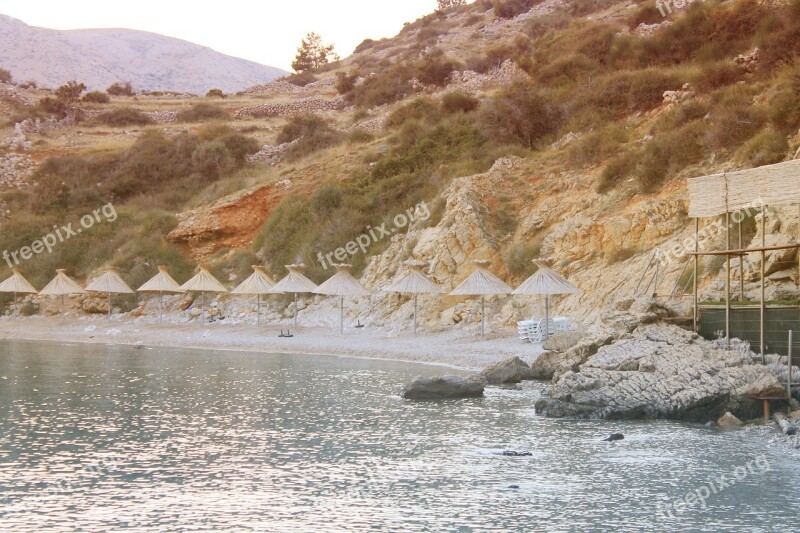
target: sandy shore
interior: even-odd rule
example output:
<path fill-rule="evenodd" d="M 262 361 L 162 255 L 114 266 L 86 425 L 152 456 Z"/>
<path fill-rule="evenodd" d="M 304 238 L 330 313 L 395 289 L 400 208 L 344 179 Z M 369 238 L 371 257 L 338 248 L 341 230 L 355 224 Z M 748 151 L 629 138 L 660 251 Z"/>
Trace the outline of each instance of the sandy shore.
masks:
<path fill-rule="evenodd" d="M 181 324 L 161 324 L 125 317 L 114 317 L 110 323 L 98 317 L 70 318 L 62 321 L 54 317 L 28 317 L 14 321 L 7 319 L 0 320 L 0 341 L 5 339 L 189 348 L 277 353 L 313 354 L 409 361 L 472 369 L 480 369 L 495 361 L 515 355 L 530 363 L 541 351 L 541 346 L 521 342 L 513 329 L 490 333 L 483 339 L 473 331 L 460 329 L 439 333 L 420 332 L 416 338 L 408 332 L 396 336 L 379 329 L 369 328 L 347 330 L 344 335 L 330 328 L 302 327 L 290 338 L 278 338 L 281 326 L 209 323 L 202 330 L 198 321 Z"/>

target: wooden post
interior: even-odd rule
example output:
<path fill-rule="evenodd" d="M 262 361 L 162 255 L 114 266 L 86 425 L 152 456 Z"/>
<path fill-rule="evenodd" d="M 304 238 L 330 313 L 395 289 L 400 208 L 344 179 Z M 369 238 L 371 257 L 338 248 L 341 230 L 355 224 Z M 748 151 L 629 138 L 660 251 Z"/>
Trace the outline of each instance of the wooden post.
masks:
<path fill-rule="evenodd" d="M 699 256 L 695 254 L 694 257 L 693 304 L 693 328 L 696 333 L 698 330 L 698 276 Z M 695 218 L 695 253 L 699 252 L 699 218 Z"/>
<path fill-rule="evenodd" d="M 730 333 L 731 295 L 731 274 L 730 270 L 731 264 L 731 256 L 728 252 L 726 255 L 726 300 L 725 323 L 726 349 L 730 349 Z M 730 221 L 730 213 L 726 212 L 725 216 L 726 232 L 726 251 L 730 252 L 731 248 Z"/>
<path fill-rule="evenodd" d="M 765 221 L 766 219 L 766 207 L 764 204 L 761 211 L 761 227 L 762 239 L 761 264 L 760 309 L 760 352 L 763 364 L 765 360 L 765 252 L 763 249 L 766 245 L 765 233 L 766 229 Z"/>
<path fill-rule="evenodd" d="M 343 322 L 344 302 L 344 296 L 341 297 L 340 306 L 340 334 L 343 334 Z"/>
<path fill-rule="evenodd" d="M 414 314 L 413 319 L 414 317 L 413 328 L 413 335 L 416 336 L 417 334 L 417 303 L 418 295 L 416 292 L 414 295 Z"/>
<path fill-rule="evenodd" d="M 764 397 L 763 402 L 764 420 L 765 422 L 769 422 L 770 416 L 770 400 L 769 400 L 765 398 Z"/>
<path fill-rule="evenodd" d="M 793 331 L 789 329 L 788 336 L 789 341 L 788 348 L 788 359 L 787 388 L 788 398 L 791 402 L 792 396 L 791 388 L 792 386 L 792 353 L 793 335 Z"/>
<path fill-rule="evenodd" d="M 481 336 L 483 337 L 485 334 L 485 299 L 484 295 L 481 295 Z"/>
<path fill-rule="evenodd" d="M 16 320 L 18 312 L 17 307 L 17 294 L 15 290 L 13 296 L 14 297 L 13 306 L 13 320 Z"/>
<path fill-rule="evenodd" d="M 740 294 L 739 301 L 742 302 L 744 301 L 744 255 L 739 255 L 740 279 Z M 743 249 L 742 218 L 740 217 L 738 224 L 738 232 L 739 250 Z"/>

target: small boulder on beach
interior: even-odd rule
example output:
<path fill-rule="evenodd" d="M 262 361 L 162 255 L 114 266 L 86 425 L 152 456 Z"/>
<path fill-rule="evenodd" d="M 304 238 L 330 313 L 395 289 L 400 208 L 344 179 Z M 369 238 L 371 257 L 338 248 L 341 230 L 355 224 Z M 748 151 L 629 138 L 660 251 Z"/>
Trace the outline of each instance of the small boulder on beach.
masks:
<path fill-rule="evenodd" d="M 741 426 L 743 424 L 741 420 L 735 416 L 731 412 L 727 412 L 718 419 L 717 424 L 718 426 L 723 427 Z"/>
<path fill-rule="evenodd" d="M 512 356 L 495 363 L 483 370 L 481 374 L 487 381 L 491 385 L 497 385 L 511 383 L 519 383 L 520 381 L 533 379 L 533 373 L 530 367 L 523 360 L 516 356 Z"/>
<path fill-rule="evenodd" d="M 476 397 L 482 397 L 487 381 L 482 375 L 475 375 L 468 378 L 451 375 L 443 375 L 432 377 L 416 377 L 411 383 L 406 386 L 401 395 L 403 398 L 417 400 L 429 400 Z"/>

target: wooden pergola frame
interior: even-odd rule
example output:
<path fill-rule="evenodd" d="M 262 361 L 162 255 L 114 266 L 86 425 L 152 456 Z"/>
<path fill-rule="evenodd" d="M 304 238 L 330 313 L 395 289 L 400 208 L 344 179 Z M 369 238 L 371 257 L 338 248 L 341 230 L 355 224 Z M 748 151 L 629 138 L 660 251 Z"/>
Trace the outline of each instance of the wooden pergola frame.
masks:
<path fill-rule="evenodd" d="M 693 330 L 698 331 L 699 310 L 698 293 L 698 269 L 700 256 L 726 256 L 726 296 L 725 329 L 726 339 L 730 339 L 731 287 L 731 256 L 739 256 L 740 280 L 740 299 L 744 298 L 744 256 L 750 253 L 761 253 L 760 292 L 760 353 L 763 359 L 765 352 L 765 318 L 766 312 L 765 289 L 765 270 L 766 252 L 796 248 L 800 248 L 800 244 L 773 246 L 766 246 L 766 205 L 779 206 L 800 204 L 800 159 L 786 162 L 734 172 L 709 175 L 688 180 L 689 198 L 689 217 L 695 218 L 695 242 L 694 251 L 687 254 L 694 257 L 693 304 Z M 743 249 L 741 223 L 739 219 L 739 239 L 738 248 L 731 248 L 731 214 L 760 206 L 761 224 L 761 246 Z M 726 250 L 699 251 L 699 219 L 725 214 L 726 240 Z M 800 273 L 800 256 L 797 266 Z"/>

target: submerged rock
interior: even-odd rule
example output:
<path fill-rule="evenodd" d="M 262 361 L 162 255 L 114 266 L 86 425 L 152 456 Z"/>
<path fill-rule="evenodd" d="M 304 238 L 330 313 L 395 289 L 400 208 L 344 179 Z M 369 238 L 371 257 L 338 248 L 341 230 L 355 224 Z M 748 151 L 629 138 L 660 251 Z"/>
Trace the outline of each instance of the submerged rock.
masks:
<path fill-rule="evenodd" d="M 475 375 L 467 378 L 451 375 L 444 375 L 433 377 L 416 377 L 411 383 L 406 386 L 401 395 L 404 399 L 427 400 L 476 397 L 482 396 L 487 382 L 483 376 Z"/>
<path fill-rule="evenodd" d="M 731 413 L 726 411 L 717 421 L 717 425 L 721 427 L 741 426 L 743 423 L 742 421 Z"/>
<path fill-rule="evenodd" d="M 493 364 L 482 371 L 481 375 L 487 380 L 488 384 L 495 385 L 510 383 L 519 383 L 520 381 L 533 379 L 533 373 L 530 367 L 519 357 L 514 356 L 502 360 Z"/>
<path fill-rule="evenodd" d="M 621 433 L 612 433 L 606 438 L 602 440 L 607 441 L 616 441 L 623 440 L 625 436 Z"/>
<path fill-rule="evenodd" d="M 754 357 L 721 349 L 693 333 L 672 325 L 648 322 L 620 335 L 616 342 L 600 347 L 596 353 L 555 378 L 546 396 L 536 402 L 537 413 L 552 417 L 623 419 L 661 418 L 686 420 L 703 423 L 728 411 L 745 418 L 758 417 L 762 403 L 752 397 L 755 393 L 781 386 L 775 374 Z"/>
<path fill-rule="evenodd" d="M 532 456 L 532 453 L 527 451 L 522 451 L 506 450 L 501 452 L 498 454 L 500 455 L 513 457 Z"/>

